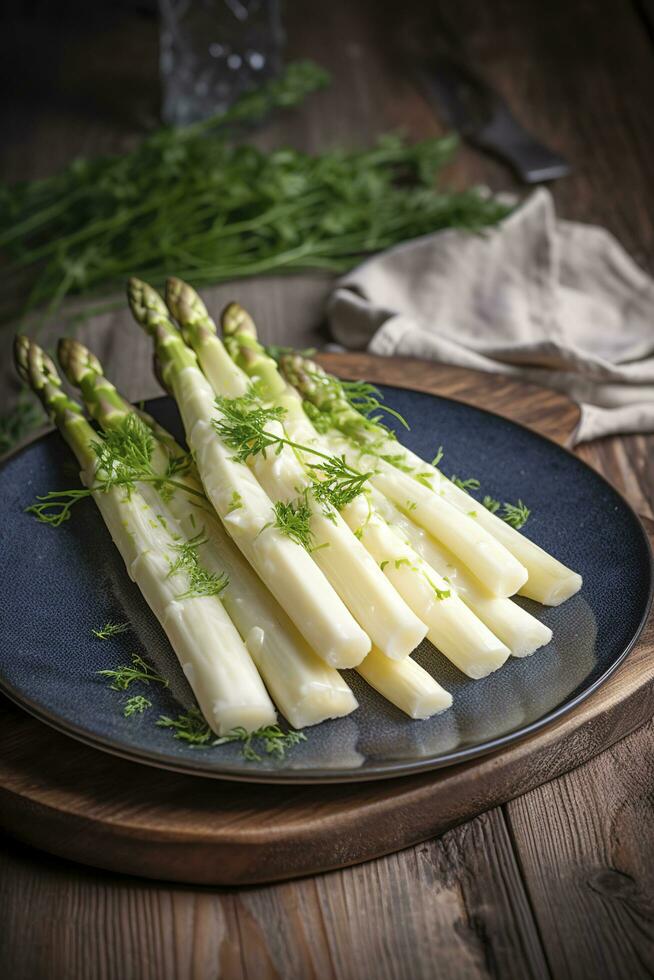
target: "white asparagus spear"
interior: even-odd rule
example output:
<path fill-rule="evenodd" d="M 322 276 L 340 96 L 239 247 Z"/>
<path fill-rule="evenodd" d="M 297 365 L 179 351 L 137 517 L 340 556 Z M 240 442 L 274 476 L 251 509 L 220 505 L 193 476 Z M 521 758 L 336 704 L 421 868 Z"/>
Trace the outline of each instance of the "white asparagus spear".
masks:
<path fill-rule="evenodd" d="M 349 611 L 379 649 L 394 660 L 409 656 L 426 635 L 427 628 L 409 608 L 351 532 L 336 510 L 316 500 L 310 490 L 313 481 L 291 447 L 281 444 L 273 450 L 248 458 L 248 465 L 271 500 L 292 503 L 307 490 L 305 501 L 310 511 L 311 555 Z M 167 281 L 166 301 L 170 311 L 180 324 L 184 339 L 194 350 L 200 365 L 216 396 L 234 398 L 244 395 L 251 387 L 250 378 L 233 362 L 216 333 L 216 327 L 201 299 L 193 289 L 178 279 L 172 278 Z M 265 425 L 265 432 L 284 438 L 282 423 L 270 422 Z M 278 377 L 277 391 L 285 390 L 285 383 Z"/>
<path fill-rule="evenodd" d="M 435 467 L 426 462 L 395 440 L 388 439 L 379 449 L 382 454 L 400 457 L 398 461 L 421 475 L 421 483 L 428 483 L 433 492 L 466 515 L 473 508 L 478 523 L 510 552 L 527 570 L 528 578 L 518 591 L 522 595 L 547 605 L 557 606 L 579 591 L 583 583 L 582 577 L 566 566 L 485 507 L 476 505 L 470 495 L 458 487 Z M 402 473 L 403 483 L 409 474 Z"/>
<path fill-rule="evenodd" d="M 229 575 L 229 584 L 223 594 L 223 601 L 232 619 L 243 637 L 279 709 L 296 729 L 328 718 L 344 716 L 358 706 L 355 697 L 339 674 L 316 657 L 285 614 L 242 557 L 218 521 L 197 510 L 187 495 L 175 490 L 164 507 L 172 512 L 187 535 L 197 535 L 200 522 L 204 522 L 207 542 L 199 545 L 199 554 L 206 568 L 217 573 L 223 570 Z M 413 718 L 426 718 L 445 710 L 452 705 L 452 697 L 429 673 L 408 657 L 394 662 L 374 648 L 355 670 L 384 697 Z M 163 436 L 167 452 L 160 445 L 157 471 L 166 472 L 170 449 L 174 457 L 183 453 L 171 436 L 146 417 L 158 437 Z M 193 467 L 190 476 L 180 478 L 197 489 L 201 486 L 195 479 Z"/>
<path fill-rule="evenodd" d="M 61 382 L 53 363 L 38 346 L 23 338 L 16 338 L 16 359 L 21 375 L 37 392 L 47 411 L 66 439 L 82 467 L 81 481 L 89 489 L 96 488 L 93 497 L 131 577 L 138 585 L 150 607 L 166 632 L 208 723 L 216 733 L 225 734 L 238 726 L 250 731 L 275 722 L 275 710 L 249 654 L 217 595 L 202 594 L 193 575 L 193 562 L 179 561 L 182 557 L 175 541 L 160 524 L 144 499 L 137 490 L 116 486 L 100 490 L 105 473 L 97 470 L 98 459 L 94 447 L 99 441 L 98 435 L 83 417 L 80 406 L 61 391 Z"/>
<path fill-rule="evenodd" d="M 343 513 L 351 528 L 360 534 L 362 542 L 381 567 L 383 572 L 429 628 L 427 637 L 450 661 L 469 677 L 476 679 L 486 676 L 503 665 L 510 654 L 509 650 L 459 598 L 452 587 L 407 544 L 403 541 L 383 519 L 369 507 L 368 501 L 359 497 L 345 508 Z"/>
<path fill-rule="evenodd" d="M 211 419 L 219 416 L 211 387 L 197 365 L 196 357 L 186 346 L 169 320 L 163 303 L 153 289 L 133 279 L 130 283 L 130 304 L 137 320 L 154 338 L 166 382 L 172 389 L 181 412 L 188 444 L 192 451 L 207 495 L 232 538 L 315 651 L 329 664 L 336 667 L 356 666 L 371 648 L 370 640 L 351 615 L 306 551 L 274 526 L 275 515 L 270 499 L 246 465 L 235 460 L 232 452 L 220 439 L 211 424 Z"/>
<path fill-rule="evenodd" d="M 423 559 L 442 576 L 450 582 L 460 597 L 475 614 L 510 650 L 512 655 L 518 657 L 527 657 L 552 640 L 552 630 L 510 599 L 492 596 L 462 565 L 427 532 L 416 525 L 390 501 L 374 489 L 371 494 L 371 501 L 377 511 L 395 530 L 404 534 L 406 540 Z"/>
<path fill-rule="evenodd" d="M 302 410 L 300 399 L 291 388 L 277 401 L 286 411 L 284 422 L 286 431 L 293 440 L 301 444 L 314 446 L 325 452 L 343 456 L 350 466 L 368 471 L 375 471 L 369 482 L 372 486 L 391 499 L 401 511 L 410 513 L 411 519 L 432 532 L 437 528 L 440 532 L 439 540 L 453 542 L 456 546 L 456 556 L 481 583 L 495 582 L 485 586 L 491 594 L 505 596 L 513 593 L 526 576 L 526 570 L 500 545 L 470 517 L 462 515 L 418 482 L 382 460 L 364 453 L 335 429 L 319 435 Z"/>
<path fill-rule="evenodd" d="M 429 583 L 436 583 L 438 591 L 448 591 L 452 586 L 442 580 L 437 571 L 424 564 L 419 567 L 415 560 L 401 560 L 414 553 L 407 547 L 405 536 L 400 535 L 377 512 L 376 502 L 385 506 L 387 502 L 379 492 L 372 487 L 365 495 L 355 500 L 343 509 L 343 517 L 378 563 L 391 559 L 401 562 L 397 569 L 392 568 L 393 578 L 385 565 L 385 572 L 417 615 L 430 626 L 429 638 L 443 653 L 465 672 L 475 677 L 483 676 L 502 665 L 509 653 L 507 646 L 482 619 L 463 607 L 454 594 L 451 599 L 434 602 L 436 593 Z M 318 434 L 304 413 L 296 395 L 290 391 L 279 401 L 286 409 L 286 429 L 294 440 L 305 445 L 314 445 L 329 453 L 336 449 L 330 437 Z"/>
<path fill-rule="evenodd" d="M 194 507 L 189 497 L 182 490 L 175 490 L 168 500 L 163 502 L 153 487 L 142 490 L 145 496 L 152 496 L 152 505 L 167 522 L 172 515 L 187 538 L 199 537 L 198 553 L 203 566 L 215 574 L 226 573 L 230 582 L 221 594 L 224 606 L 244 641 L 277 707 L 293 727 L 297 729 L 349 714 L 358 707 L 356 698 L 338 671 L 326 664 L 315 654 L 232 542 L 216 516 Z"/>
<path fill-rule="evenodd" d="M 500 596 L 512 596 L 526 581 L 527 571 L 471 514 L 462 512 L 405 473 L 372 455 L 359 453 L 348 439 L 329 438 L 333 450 L 343 454 L 350 465 L 375 471 L 370 483 L 392 500 L 401 511 L 410 514 L 412 520 L 428 531 L 451 551 L 492 594 Z"/>
<path fill-rule="evenodd" d="M 398 594 L 337 511 L 317 501 L 309 492 L 305 498 L 311 512 L 312 557 L 355 618 L 382 652 L 391 659 L 401 659 L 409 655 L 425 637 L 427 628 Z M 292 449 L 285 445 L 279 453 L 269 452 L 266 456 L 258 455 L 251 460 L 251 468 L 271 498 L 287 502 L 296 501 L 302 492 L 309 489 L 312 481 Z M 270 423 L 265 429 L 283 436 L 284 430 L 280 423 Z"/>
<path fill-rule="evenodd" d="M 178 555 L 175 541 L 161 527 L 154 511 L 141 494 L 133 490 L 129 495 L 123 490 L 93 493 L 94 499 L 123 558 L 128 574 L 137 585 L 169 639 L 206 720 L 220 736 L 239 726 L 251 731 L 276 722 L 275 710 L 245 646 L 218 596 L 184 596 L 189 590 L 189 576 L 182 571 L 170 573 Z M 86 469 L 81 475 L 83 484 L 90 487 L 94 485 L 95 473 Z M 169 526 L 170 535 L 178 532 L 174 526 Z"/>
<path fill-rule="evenodd" d="M 466 515 L 470 509 L 470 496 L 446 478 L 433 464 L 428 464 L 389 435 L 385 429 L 370 418 L 364 419 L 350 403 L 341 383 L 338 379 L 325 373 L 320 366 L 299 355 L 284 355 L 281 359 L 282 372 L 287 380 L 309 400 L 328 422 L 363 448 L 374 446 L 374 453 L 392 458 L 393 465 L 420 475 L 420 481 L 427 484 L 446 501 Z M 520 589 L 520 594 L 549 605 L 558 605 L 581 588 L 582 577 L 564 565 L 494 514 L 481 507 L 476 520 L 492 535 L 528 570 L 528 580 Z"/>
<path fill-rule="evenodd" d="M 380 694 L 413 719 L 425 719 L 447 710 L 452 704 L 452 696 L 423 668 L 410 657 L 397 661 L 392 661 L 374 647 L 356 670 Z"/>

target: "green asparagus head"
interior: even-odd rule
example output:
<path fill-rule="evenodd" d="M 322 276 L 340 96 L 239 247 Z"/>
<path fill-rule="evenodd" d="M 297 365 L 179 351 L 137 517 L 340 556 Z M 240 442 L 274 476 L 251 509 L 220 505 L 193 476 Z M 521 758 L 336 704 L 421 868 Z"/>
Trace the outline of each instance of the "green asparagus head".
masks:
<path fill-rule="evenodd" d="M 31 387 L 41 400 L 47 413 L 51 414 L 53 396 L 61 391 L 62 383 L 54 363 L 41 347 L 24 335 L 17 335 L 14 344 L 14 355 L 17 371 L 22 380 Z"/>
<path fill-rule="evenodd" d="M 224 338 L 229 338 L 239 335 L 246 335 L 256 340 L 258 339 L 256 326 L 250 314 L 239 304 L 235 302 L 231 302 L 224 309 L 221 315 L 221 326 Z"/>
<path fill-rule="evenodd" d="M 89 373 L 99 375 L 103 375 L 103 368 L 98 358 L 81 343 L 73 338 L 61 338 L 58 343 L 57 354 L 58 360 L 69 382 L 76 387 L 80 386 L 84 377 Z"/>
<path fill-rule="evenodd" d="M 15 340 L 14 354 L 17 371 L 23 381 L 32 388 L 39 398 L 48 416 L 60 430 L 82 464 L 86 465 L 92 458 L 92 452 L 90 446 L 94 433 L 86 420 L 79 404 L 69 397 L 63 389 L 61 379 L 52 360 L 38 344 L 26 337 L 18 335 Z"/>
<path fill-rule="evenodd" d="M 225 346 L 232 360 L 251 378 L 262 387 L 263 396 L 273 401 L 285 393 L 286 385 L 278 370 L 277 364 L 268 354 L 258 339 L 257 329 L 253 319 L 247 311 L 235 301 L 227 305 L 221 315 L 221 324 Z"/>
<path fill-rule="evenodd" d="M 185 343 L 181 335 L 171 320 L 168 310 L 163 300 L 155 290 L 143 281 L 131 277 L 128 283 L 128 299 L 131 310 L 136 320 L 155 341 L 155 350 L 161 364 L 161 374 L 167 388 L 173 385 L 172 380 L 176 373 L 187 367 L 197 367 L 197 359 L 194 353 Z"/>
<path fill-rule="evenodd" d="M 279 368 L 286 381 L 300 393 L 304 399 L 312 403 L 320 410 L 328 410 L 338 396 L 338 391 L 336 387 L 329 383 L 330 377 L 317 363 L 297 353 L 288 353 L 280 355 Z"/>
<path fill-rule="evenodd" d="M 203 334 L 217 335 L 216 326 L 200 296 L 192 286 L 177 277 L 168 277 L 166 284 L 166 302 L 169 312 L 179 324 L 185 340 L 190 343 L 192 332 L 196 334 L 196 339 L 200 339 Z"/>
<path fill-rule="evenodd" d="M 127 295 L 130 308 L 137 322 L 152 336 L 156 337 L 158 329 L 162 323 L 169 323 L 168 311 L 163 300 L 154 289 L 142 280 L 133 277 L 128 280 Z"/>

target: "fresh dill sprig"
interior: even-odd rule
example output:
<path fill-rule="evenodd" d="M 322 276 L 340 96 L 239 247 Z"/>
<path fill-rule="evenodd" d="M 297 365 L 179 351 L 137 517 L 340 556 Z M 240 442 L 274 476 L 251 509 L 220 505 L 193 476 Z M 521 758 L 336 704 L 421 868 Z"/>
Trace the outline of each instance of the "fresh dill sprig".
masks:
<path fill-rule="evenodd" d="M 486 495 L 483 497 L 482 504 L 483 506 L 492 513 L 496 513 L 499 509 L 501 505 L 499 500 L 494 499 L 490 495 Z"/>
<path fill-rule="evenodd" d="M 195 747 L 212 747 L 237 742 L 242 743 L 241 750 L 243 757 L 249 761 L 261 761 L 261 757 L 254 746 L 259 742 L 263 743 L 261 751 L 278 759 L 283 758 L 287 749 L 307 739 L 303 733 L 293 730 L 285 732 L 277 725 L 266 726 L 250 733 L 240 726 L 222 736 L 216 738 L 198 708 L 193 707 L 186 712 L 178 714 L 176 718 L 161 715 L 156 724 L 160 727 L 171 729 L 175 738 L 182 740 Z"/>
<path fill-rule="evenodd" d="M 57 527 L 70 518 L 72 507 L 81 500 L 91 496 L 91 490 L 81 488 L 61 491 L 50 491 L 46 494 L 37 496 L 37 502 L 27 507 L 24 512 L 34 515 L 39 522 L 48 524 L 53 527 Z"/>
<path fill-rule="evenodd" d="M 443 446 L 439 446 L 436 454 L 432 460 L 431 463 L 432 466 L 437 467 L 443 458 L 444 455 Z"/>
<path fill-rule="evenodd" d="M 274 503 L 275 518 L 273 525 L 297 544 L 303 547 L 308 551 L 312 550 L 313 538 L 310 525 L 311 517 L 311 511 L 305 496 L 297 500 L 288 502 L 278 501 Z"/>
<path fill-rule="evenodd" d="M 347 464 L 344 457 L 326 454 L 312 446 L 306 446 L 289 439 L 281 433 L 266 428 L 271 422 L 282 423 L 287 411 L 282 406 L 266 407 L 258 401 L 256 389 L 252 386 L 246 394 L 232 399 L 219 395 L 215 401 L 222 416 L 211 421 L 214 429 L 229 448 L 235 451 L 235 459 L 244 463 L 252 456 L 266 453 L 269 448 L 279 455 L 284 445 L 315 458 L 316 462 L 305 462 L 306 467 L 313 471 L 316 478 L 311 490 L 318 501 L 331 504 L 338 511 L 361 493 L 371 473 L 362 474 Z"/>
<path fill-rule="evenodd" d="M 282 421 L 286 413 L 284 408 L 280 406 L 265 407 L 258 399 L 255 387 L 251 386 L 244 395 L 234 398 L 219 396 L 215 400 L 222 417 L 212 419 L 212 426 L 229 448 L 235 451 L 235 459 L 245 463 L 250 457 L 265 453 L 267 449 L 272 448 L 278 453 L 282 450 L 284 444 L 290 444 L 288 440 L 277 433 L 267 431 L 265 427 L 271 423 Z"/>
<path fill-rule="evenodd" d="M 344 456 L 324 456 L 325 462 L 306 465 L 320 477 L 312 485 L 312 491 L 317 501 L 331 504 L 335 509 L 339 511 L 363 492 L 366 483 L 372 474 L 360 472 L 347 464 Z M 308 447 L 306 451 L 316 452 Z"/>
<path fill-rule="evenodd" d="M 434 582 L 425 569 L 416 565 L 407 557 L 393 560 L 395 569 L 399 569 L 403 566 L 407 567 L 412 571 L 422 576 L 434 593 L 438 600 L 443 600 L 451 596 L 451 589 L 442 590 Z M 388 561 L 382 563 L 382 570 L 388 563 Z"/>
<path fill-rule="evenodd" d="M 503 506 L 503 510 L 502 519 L 509 525 L 517 530 L 523 527 L 527 521 L 531 513 L 530 509 L 519 499 L 517 504 L 513 504 L 505 502 Z"/>
<path fill-rule="evenodd" d="M 306 358 L 313 358 L 317 352 L 316 348 L 297 349 L 292 347 L 281 345 L 272 344 L 264 346 L 265 353 L 270 357 L 278 364 L 283 356 L 288 355 L 300 355 Z"/>
<path fill-rule="evenodd" d="M 253 743 L 263 742 L 262 749 L 264 753 L 280 760 L 284 758 L 287 749 L 307 739 L 303 733 L 292 729 L 286 732 L 276 725 L 261 728 L 253 732 L 248 732 L 242 728 L 236 728 L 226 735 L 215 740 L 214 745 L 220 745 L 238 741 L 242 743 L 242 756 L 249 761 L 261 761 L 261 757 L 254 747 Z"/>
<path fill-rule="evenodd" d="M 98 475 L 93 487 L 50 492 L 37 498 L 38 502 L 26 508 L 26 512 L 34 514 L 39 521 L 57 527 L 70 518 L 72 507 L 81 500 L 90 496 L 94 492 L 106 492 L 116 487 L 123 487 L 127 493 L 131 492 L 138 482 L 152 483 L 159 488 L 164 487 L 181 489 L 186 493 L 204 500 L 203 493 L 177 480 L 175 476 L 157 473 L 154 469 L 151 459 L 154 449 L 154 440 L 148 427 L 136 413 L 128 413 L 118 424 L 101 433 L 102 438 L 92 443 L 92 447 L 98 462 Z"/>
<path fill-rule="evenodd" d="M 201 530 L 197 535 L 185 542 L 173 546 L 178 557 L 170 565 L 169 576 L 181 571 L 187 574 L 190 587 L 176 598 L 181 599 L 219 595 L 229 584 L 228 576 L 224 573 L 219 574 L 211 572 L 202 565 L 199 556 L 199 547 L 208 541 Z"/>
<path fill-rule="evenodd" d="M 385 413 L 399 421 L 404 428 L 409 430 L 410 426 L 404 417 L 390 406 L 383 404 L 384 397 L 377 387 L 370 383 L 360 380 L 346 380 L 332 379 L 335 383 L 350 406 L 373 425 L 387 429 L 386 425 L 382 423 L 382 415 L 372 413 Z M 320 380 L 326 376 L 313 374 L 310 377 Z M 327 376 L 331 380 L 331 376 Z"/>
<path fill-rule="evenodd" d="M 450 480 L 451 482 L 460 489 L 466 492 L 473 490 L 477 490 L 481 487 L 480 481 L 475 478 L 462 479 L 455 475 L 451 475 Z"/>
<path fill-rule="evenodd" d="M 91 631 L 94 636 L 99 639 L 104 640 L 125 632 L 129 630 L 129 623 L 114 623 L 110 621 L 99 628 L 92 628 Z"/>
<path fill-rule="evenodd" d="M 165 687 L 169 686 L 169 681 L 153 671 L 151 667 L 137 654 L 132 654 L 132 665 L 120 665 L 112 670 L 107 669 L 96 672 L 101 676 L 112 680 L 111 689 L 121 691 L 127 690 L 132 683 L 138 681 L 147 684 L 154 682 L 160 683 Z"/>
<path fill-rule="evenodd" d="M 169 728 L 173 730 L 174 738 L 184 741 L 194 746 L 205 746 L 213 739 L 213 733 L 198 708 L 192 707 L 185 713 L 179 713 L 175 719 L 164 715 L 160 716 L 156 723 L 157 727 Z"/>
<path fill-rule="evenodd" d="M 141 714 L 146 710 L 152 706 L 152 702 L 147 698 L 141 695 L 137 695 L 128 699 L 124 704 L 123 713 L 126 718 L 137 714 Z"/>

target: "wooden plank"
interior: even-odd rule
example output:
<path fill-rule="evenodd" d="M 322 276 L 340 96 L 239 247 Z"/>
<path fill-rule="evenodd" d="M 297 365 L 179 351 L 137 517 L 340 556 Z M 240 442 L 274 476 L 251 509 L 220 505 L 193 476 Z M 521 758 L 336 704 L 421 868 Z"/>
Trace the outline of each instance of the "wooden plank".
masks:
<path fill-rule="evenodd" d="M 208 977 L 299 980 L 356 980 L 374 975 L 377 980 L 422 980 L 438 975 L 457 980 L 485 980 L 490 977 L 547 978 L 544 956 L 501 810 L 496 810 L 408 853 L 384 858 L 353 870 L 297 882 L 239 891 L 194 890 L 78 870 L 62 862 L 38 857 L 26 849 L 0 850 L 0 920 L 4 925 L 4 949 L 0 935 L 0 959 L 7 977 L 46 980 L 66 976 L 108 980 L 201 980 Z M 31 915 L 26 923 L 23 910 L 29 907 Z M 20 931 L 21 943 L 10 942 Z"/>
<path fill-rule="evenodd" d="M 654 721 L 580 768 L 508 804 L 505 809 L 527 889 L 554 976 L 593 980 L 599 976 L 628 980 L 651 976 L 654 959 L 654 896 L 653 765 Z"/>

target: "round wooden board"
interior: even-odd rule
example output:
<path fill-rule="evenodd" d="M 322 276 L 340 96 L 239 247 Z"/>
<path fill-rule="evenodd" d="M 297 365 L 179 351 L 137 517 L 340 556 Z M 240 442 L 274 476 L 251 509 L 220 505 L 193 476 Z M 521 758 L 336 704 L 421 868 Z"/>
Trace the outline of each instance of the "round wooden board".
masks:
<path fill-rule="evenodd" d="M 654 630 L 650 621 L 627 660 L 603 686 L 577 708 L 541 732 L 480 760 L 419 776 L 370 783 L 329 786 L 267 786 L 224 782 L 184 776 L 135 764 L 92 749 L 54 731 L 0 698 L 0 826 L 21 840 L 70 859 L 119 872 L 197 884 L 239 885 L 295 877 L 353 864 L 414 844 L 529 790 L 586 761 L 649 719 L 654 711 Z M 338 373 L 450 396 L 513 418 L 564 444 L 577 422 L 577 408 L 561 395 L 493 376 L 402 359 L 379 359 L 366 355 L 322 355 L 322 364 Z"/>

